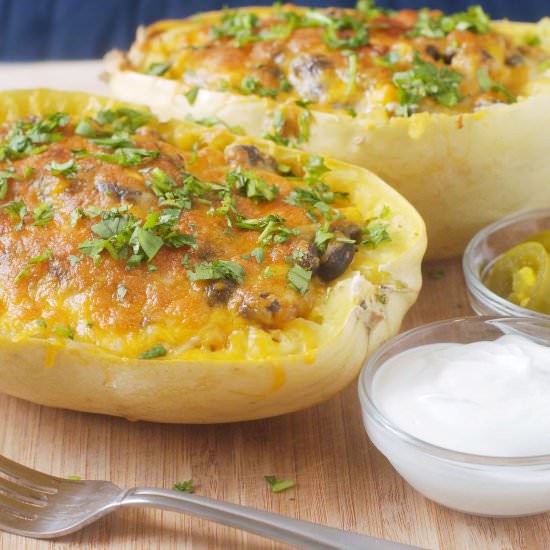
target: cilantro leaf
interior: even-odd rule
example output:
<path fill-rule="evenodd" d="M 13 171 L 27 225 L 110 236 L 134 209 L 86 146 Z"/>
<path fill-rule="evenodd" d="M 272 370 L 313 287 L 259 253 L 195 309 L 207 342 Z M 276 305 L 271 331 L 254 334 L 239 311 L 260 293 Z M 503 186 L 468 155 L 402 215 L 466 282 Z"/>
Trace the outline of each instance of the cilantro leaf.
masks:
<path fill-rule="evenodd" d="M 202 262 L 201 264 L 195 265 L 193 270 L 187 270 L 187 276 L 192 281 L 209 280 L 228 279 L 234 281 L 239 284 L 242 284 L 246 273 L 243 267 L 239 264 L 235 262 L 227 260 L 216 260 L 212 262 Z"/>
<path fill-rule="evenodd" d="M 0 170 L 0 201 L 6 198 L 8 191 L 8 185 L 10 179 L 14 179 L 18 180 L 21 179 L 15 172 L 13 168 L 6 169 Z"/>
<path fill-rule="evenodd" d="M 138 165 L 156 158 L 160 155 L 160 151 L 154 151 L 141 148 L 125 147 L 121 147 L 116 149 L 114 153 L 105 153 L 91 152 L 84 150 L 73 151 L 74 156 L 78 158 L 85 158 L 94 157 L 106 162 L 120 165 L 125 167 Z"/>
<path fill-rule="evenodd" d="M 171 62 L 153 62 L 146 68 L 144 72 L 149 75 L 156 76 L 161 76 L 165 74 L 170 68 L 172 64 Z"/>
<path fill-rule="evenodd" d="M 140 354 L 139 358 L 144 360 L 156 358 L 166 356 L 168 352 L 166 348 L 162 344 L 158 344 Z"/>
<path fill-rule="evenodd" d="M 279 95 L 279 90 L 275 88 L 269 88 L 263 86 L 258 78 L 251 76 L 245 76 L 241 83 L 240 90 L 242 94 L 247 95 L 255 94 L 261 97 L 270 97 L 275 98 Z"/>
<path fill-rule="evenodd" d="M 51 205 L 44 203 L 40 203 L 40 205 L 33 210 L 33 215 L 34 221 L 32 225 L 42 227 L 46 225 L 52 221 L 54 217 L 54 211 Z"/>
<path fill-rule="evenodd" d="M 227 38 L 233 38 L 237 46 L 243 46 L 261 39 L 255 33 L 260 24 L 258 16 L 253 13 L 242 11 L 229 11 L 222 16 L 221 25 L 212 29 L 211 34 L 214 39 Z"/>
<path fill-rule="evenodd" d="M 21 201 L 10 201 L 0 206 L 0 209 L 5 209 L 9 216 L 12 221 L 19 221 L 14 227 L 17 231 L 21 230 L 24 224 L 24 219 L 27 213 L 27 209 L 25 204 Z"/>
<path fill-rule="evenodd" d="M 453 107 L 463 99 L 458 88 L 464 78 L 461 73 L 444 67 L 439 68 L 435 65 L 421 59 L 416 50 L 412 68 L 406 71 L 394 73 L 392 81 L 397 88 L 400 107 L 395 111 L 397 115 L 408 116 L 417 111 L 421 101 L 426 98 L 433 98 L 436 102 L 449 107 Z"/>
<path fill-rule="evenodd" d="M 195 102 L 197 98 L 200 88 L 196 86 L 191 88 L 183 94 L 187 99 L 190 105 L 194 105 Z"/>
<path fill-rule="evenodd" d="M 492 80 L 485 68 L 479 68 L 476 73 L 479 85 L 482 92 L 492 91 L 494 92 L 501 93 L 506 99 L 508 103 L 515 103 L 517 100 L 517 98 L 508 92 L 502 83 L 499 83 Z"/>
<path fill-rule="evenodd" d="M 295 487 L 296 483 L 291 480 L 283 480 L 276 477 L 277 476 L 269 475 L 264 477 L 265 481 L 270 485 L 272 493 L 278 493 L 291 488 Z"/>
<path fill-rule="evenodd" d="M 312 275 L 312 271 L 304 268 L 298 264 L 294 264 L 287 273 L 288 286 L 293 289 L 300 293 L 302 296 L 305 295 L 308 290 Z"/>
<path fill-rule="evenodd" d="M 229 171 L 226 176 L 227 185 L 234 186 L 243 195 L 257 202 L 264 201 L 272 201 L 278 196 L 278 188 L 269 184 L 262 178 L 253 172 L 241 170 L 240 166 L 237 170 Z"/>
<path fill-rule="evenodd" d="M 389 224 L 381 222 L 376 218 L 371 220 L 363 230 L 363 238 L 361 241 L 361 245 L 369 245 L 373 247 L 376 247 L 383 242 L 392 241 L 388 231 Z"/>
<path fill-rule="evenodd" d="M 475 6 L 470 6 L 466 12 L 460 12 L 449 15 L 432 15 L 429 10 L 420 10 L 414 27 L 406 36 L 413 37 L 424 36 L 430 38 L 443 38 L 455 30 L 462 31 L 470 31 L 480 34 L 484 34 L 490 32 L 490 18 L 480 5 Z"/>
<path fill-rule="evenodd" d="M 335 233 L 331 232 L 327 223 L 323 227 L 319 227 L 316 232 L 314 238 L 314 244 L 321 255 L 325 252 L 329 242 L 335 237 Z"/>
<path fill-rule="evenodd" d="M 181 482 L 175 483 L 173 486 L 173 490 L 182 491 L 180 492 L 193 493 L 194 491 L 194 483 L 192 479 Z"/>
<path fill-rule="evenodd" d="M 75 331 L 74 328 L 68 325 L 56 325 L 53 327 L 53 331 L 59 336 L 73 340 L 75 335 Z"/>

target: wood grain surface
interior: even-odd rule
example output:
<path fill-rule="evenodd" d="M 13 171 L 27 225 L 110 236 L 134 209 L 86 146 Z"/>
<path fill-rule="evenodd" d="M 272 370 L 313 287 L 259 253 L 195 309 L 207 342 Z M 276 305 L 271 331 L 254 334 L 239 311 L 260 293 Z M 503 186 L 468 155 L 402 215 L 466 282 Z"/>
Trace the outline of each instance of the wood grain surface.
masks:
<path fill-rule="evenodd" d="M 404 482 L 368 440 L 362 425 L 356 387 L 353 383 L 337 397 L 321 405 L 298 413 L 271 419 L 230 425 L 198 426 L 157 425 L 45 408 L 0 395 L 0 453 L 31 466 L 61 476 L 77 475 L 92 479 L 109 479 L 122 486 L 147 486 L 170 487 L 176 482 L 193 478 L 197 494 L 253 506 L 296 517 L 432 549 L 550 549 L 550 514 L 518 519 L 499 520 L 474 517 L 448 510 L 425 499 Z M 72 550 L 105 548 L 118 550 L 159 549 L 269 549 L 285 547 L 263 539 L 201 520 L 172 513 L 140 509 L 132 509 L 119 512 L 78 533 L 53 542 L 32 541 L 0 533 L 0 549 Z M 425 268 L 425 284 L 419 300 L 406 319 L 404 329 L 443 318 L 470 314 L 459 260 L 427 264 Z M 262 478 L 266 473 L 297 481 L 297 488 L 273 495 Z"/>

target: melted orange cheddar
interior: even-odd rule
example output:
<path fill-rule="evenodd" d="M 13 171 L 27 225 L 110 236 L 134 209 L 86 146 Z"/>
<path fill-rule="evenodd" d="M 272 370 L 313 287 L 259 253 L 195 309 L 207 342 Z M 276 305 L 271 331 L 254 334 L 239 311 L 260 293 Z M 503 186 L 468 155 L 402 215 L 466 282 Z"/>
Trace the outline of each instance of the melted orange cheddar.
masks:
<path fill-rule="evenodd" d="M 205 89 L 275 98 L 278 102 L 298 101 L 301 106 L 311 105 L 316 109 L 346 112 L 353 116 L 379 110 L 389 116 L 408 116 L 420 111 L 456 113 L 470 112 L 495 103 L 511 103 L 522 93 L 527 82 L 535 78 L 548 68 L 549 54 L 539 46 L 541 39 L 527 34 L 520 43 L 492 28 L 490 20 L 480 7 L 472 7 L 466 12 L 445 17 L 441 12 L 430 10 L 390 12 L 374 9 L 305 9 L 288 4 L 277 8 L 245 8 L 233 11 L 204 13 L 182 21 L 161 21 L 140 32 L 123 68 L 179 81 L 188 87 L 187 97 L 192 104 L 198 90 Z M 298 135 L 299 129 L 278 128 L 278 137 Z"/>
<path fill-rule="evenodd" d="M 80 340 L 129 357 L 153 358 L 185 350 L 229 350 L 237 344 L 239 328 L 256 327 L 277 341 L 277 331 L 298 319 L 311 319 L 315 306 L 323 300 L 331 284 L 347 270 L 360 248 L 363 254 L 391 239 L 385 221 L 359 219 L 346 193 L 335 192 L 322 181 L 329 171 L 320 157 L 311 157 L 306 167 L 285 166 L 253 145 L 232 144 L 223 149 L 198 141 L 183 149 L 168 142 L 150 125 L 150 114 L 125 108 L 101 111 L 78 120 L 62 113 L 23 119 L 0 128 L 0 326 L 3 334 Z"/>

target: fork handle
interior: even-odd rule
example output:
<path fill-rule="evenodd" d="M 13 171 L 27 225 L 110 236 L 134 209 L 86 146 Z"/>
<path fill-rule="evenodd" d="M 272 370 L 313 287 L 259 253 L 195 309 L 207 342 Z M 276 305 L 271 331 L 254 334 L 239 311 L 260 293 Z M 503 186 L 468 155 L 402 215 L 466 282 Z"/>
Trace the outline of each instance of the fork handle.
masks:
<path fill-rule="evenodd" d="M 162 489 L 136 488 L 126 492 L 119 505 L 151 506 L 194 515 L 271 538 L 276 539 L 310 550 L 409 550 L 414 547 L 300 520 L 240 505 L 222 502 L 205 497 Z"/>

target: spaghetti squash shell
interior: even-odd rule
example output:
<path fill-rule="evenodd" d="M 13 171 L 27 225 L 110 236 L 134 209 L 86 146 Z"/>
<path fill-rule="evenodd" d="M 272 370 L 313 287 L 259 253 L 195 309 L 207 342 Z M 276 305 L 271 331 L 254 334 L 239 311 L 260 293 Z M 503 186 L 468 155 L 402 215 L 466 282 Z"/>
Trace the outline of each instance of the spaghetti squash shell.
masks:
<path fill-rule="evenodd" d="M 426 246 L 426 236 L 423 221 L 411 205 L 376 176 L 366 170 L 327 159 L 332 174 L 328 185 L 336 184 L 351 192 L 359 208 L 369 210 L 377 204 L 388 205 L 402 230 L 398 241 L 373 249 L 368 265 L 355 265 L 335 283 L 322 310 L 324 318 L 317 340 L 322 343 L 302 353 L 274 354 L 253 346 L 255 331 L 249 333 L 249 352 L 238 359 L 228 353 L 226 359 L 207 351 L 198 359 L 187 360 L 184 354 L 148 360 L 142 360 L 106 351 L 88 343 L 56 338 L 16 337 L 0 334 L 0 391 L 38 404 L 82 411 L 120 416 L 130 419 L 177 423 L 213 423 L 239 421 L 273 416 L 304 408 L 329 398 L 353 380 L 366 357 L 384 341 L 397 333 L 404 315 L 416 299 L 421 285 L 420 265 Z M 92 114 L 99 109 L 122 105 L 111 100 L 75 93 L 36 90 L 0 94 L 0 121 L 4 122 L 32 114 L 37 115 L 60 111 L 78 115 Z M 307 158 L 305 154 L 258 141 L 248 137 L 238 138 L 225 131 L 213 131 L 185 122 L 169 122 L 161 131 L 176 143 L 202 135 L 210 144 L 253 143 L 285 163 L 302 162 Z M 384 283 L 373 283 L 368 277 L 374 273 L 378 277 L 383 274 Z"/>
<path fill-rule="evenodd" d="M 472 113 L 456 115 L 420 113 L 408 118 L 381 119 L 363 115 L 353 118 L 347 114 L 309 108 L 312 118 L 309 141 L 299 146 L 307 152 L 314 152 L 370 169 L 404 196 L 416 207 L 426 222 L 429 241 L 428 258 L 444 258 L 459 255 L 470 238 L 482 227 L 516 211 L 550 205 L 550 157 L 548 153 L 550 142 L 550 76 L 529 82 L 524 95 L 516 104 L 501 104 Z M 261 137 L 272 124 L 274 111 L 283 105 L 271 99 L 201 89 L 191 106 L 178 82 L 126 70 L 126 56 L 116 54 L 109 57 L 108 67 L 110 88 L 114 96 L 126 101 L 149 105 L 158 116 L 180 118 L 190 115 L 196 118 L 217 117 L 232 127 L 240 126 L 248 135 Z M 538 35 L 550 51 L 550 18 L 535 24 L 507 22 L 493 22 L 493 28 L 520 41 L 527 35 Z M 201 15 L 201 21 L 220 16 L 215 12 Z M 257 14 L 268 13 L 270 8 L 254 8 Z"/>

